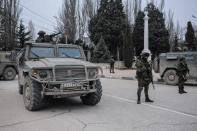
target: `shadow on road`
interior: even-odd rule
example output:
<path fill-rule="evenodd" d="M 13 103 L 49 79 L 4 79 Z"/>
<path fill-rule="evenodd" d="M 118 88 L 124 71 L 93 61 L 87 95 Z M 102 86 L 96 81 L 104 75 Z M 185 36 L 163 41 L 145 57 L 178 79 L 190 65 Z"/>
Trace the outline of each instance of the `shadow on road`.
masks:
<path fill-rule="evenodd" d="M 62 110 L 67 110 L 68 113 L 74 110 L 79 110 L 77 109 L 81 110 L 90 108 L 93 106 L 88 106 L 83 104 L 78 97 L 72 98 L 73 97 L 69 98 L 47 98 L 44 100 L 44 104 L 42 108 L 39 110 L 45 110 L 45 111 L 49 110 L 53 112 L 59 111 Z"/>

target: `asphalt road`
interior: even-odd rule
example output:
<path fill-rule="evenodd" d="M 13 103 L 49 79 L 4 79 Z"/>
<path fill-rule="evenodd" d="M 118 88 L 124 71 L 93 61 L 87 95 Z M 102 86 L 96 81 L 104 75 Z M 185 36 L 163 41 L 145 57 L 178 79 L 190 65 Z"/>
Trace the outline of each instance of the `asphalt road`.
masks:
<path fill-rule="evenodd" d="M 126 80 L 102 79 L 103 91 L 103 96 L 101 102 L 96 106 L 86 106 L 82 104 L 79 98 L 72 98 L 51 100 L 47 101 L 46 105 L 42 110 L 34 112 L 27 111 L 24 106 L 22 96 L 18 94 L 17 87 L 17 80 L 13 81 L 0 81 L 0 131 L 197 131 L 197 86 L 186 86 L 187 94 L 181 95 L 177 93 L 177 87 L 164 85 L 155 85 L 157 90 L 150 89 L 150 96 L 155 102 L 152 104 L 144 103 L 144 94 L 142 94 L 142 104 L 137 106 L 136 101 L 137 81 Z"/>

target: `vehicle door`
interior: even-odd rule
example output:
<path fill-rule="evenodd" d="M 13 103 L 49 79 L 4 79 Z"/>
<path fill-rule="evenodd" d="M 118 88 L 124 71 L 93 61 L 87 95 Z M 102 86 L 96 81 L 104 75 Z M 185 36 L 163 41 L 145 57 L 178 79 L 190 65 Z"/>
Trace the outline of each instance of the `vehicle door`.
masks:
<path fill-rule="evenodd" d="M 188 65 L 188 67 L 190 71 L 190 76 L 188 77 L 193 78 L 197 77 L 197 55 L 196 55 L 191 52 L 185 54 L 186 61 Z"/>

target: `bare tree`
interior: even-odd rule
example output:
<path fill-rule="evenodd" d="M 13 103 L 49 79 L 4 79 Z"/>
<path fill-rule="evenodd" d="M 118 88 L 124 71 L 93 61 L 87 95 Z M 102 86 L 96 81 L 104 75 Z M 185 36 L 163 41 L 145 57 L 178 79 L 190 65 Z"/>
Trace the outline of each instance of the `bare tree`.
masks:
<path fill-rule="evenodd" d="M 28 23 L 28 32 L 30 32 L 29 35 L 32 40 L 35 40 L 35 28 L 33 23 L 31 19 Z"/>
<path fill-rule="evenodd" d="M 141 10 L 142 0 L 134 0 L 133 3 L 134 8 L 133 6 L 134 19 L 135 20 L 137 16 L 139 11 Z"/>
<path fill-rule="evenodd" d="M 170 47 L 170 51 L 173 51 L 174 45 L 174 38 L 175 34 L 174 27 L 174 13 L 170 10 L 169 9 L 168 15 L 167 22 L 166 20 L 167 27 L 169 34 L 169 39 Z"/>
<path fill-rule="evenodd" d="M 3 36 L 4 30 L 3 25 L 4 21 L 3 16 L 3 1 L 0 1 L 0 47 L 3 40 Z"/>
<path fill-rule="evenodd" d="M 159 9 L 162 13 L 165 5 L 165 0 L 161 0 L 161 2 L 159 6 Z"/>
<path fill-rule="evenodd" d="M 176 28 L 176 30 L 175 31 L 178 36 L 180 35 L 181 28 L 179 22 L 180 21 L 177 21 Z"/>
<path fill-rule="evenodd" d="M 185 33 L 184 31 L 186 30 L 186 26 L 185 28 L 181 27 L 179 22 L 178 20 L 176 25 L 175 29 L 176 27 L 175 34 L 178 36 L 178 40 L 183 41 L 184 39 L 184 34 L 185 36 L 184 32 Z"/>
<path fill-rule="evenodd" d="M 2 35 L 1 44 L 2 48 L 4 48 L 4 50 L 12 50 L 16 45 L 16 36 L 17 26 L 19 18 L 19 16 L 22 10 L 19 6 L 19 0 L 1 0 L 1 4 L 0 2 L 1 8 L 1 12 L 2 18 L 1 22 L 3 30 L 2 28 L 2 30 L 1 37 Z"/>
<path fill-rule="evenodd" d="M 88 32 L 88 25 L 91 18 L 93 18 L 93 17 L 95 14 L 95 3 L 96 5 L 95 1 L 89 0 L 83 0 L 82 4 L 83 2 L 82 6 L 80 6 L 80 2 L 79 1 L 81 0 L 78 0 L 77 16 L 78 18 L 77 17 L 78 22 L 77 20 L 78 24 L 78 29 L 79 39 L 83 40 L 83 35 Z"/>
<path fill-rule="evenodd" d="M 77 5 L 77 15 L 78 29 L 78 39 L 80 39 L 81 41 L 82 37 L 82 29 L 83 31 L 82 26 L 83 26 L 82 22 L 82 18 L 81 9 L 82 11 L 80 4 L 81 6 L 80 1 L 81 0 L 78 0 Z"/>
<path fill-rule="evenodd" d="M 102 0 L 95 0 L 94 3 L 94 8 L 95 6 L 94 13 L 95 15 L 96 13 L 99 8 L 100 2 Z"/>
<path fill-rule="evenodd" d="M 81 31 L 80 38 L 83 39 L 83 36 L 85 32 L 87 20 L 86 6 L 88 5 L 85 5 L 85 2 L 82 8 L 82 9 L 81 13 L 82 11 L 81 18 Z"/>
<path fill-rule="evenodd" d="M 63 11 L 59 13 L 59 18 L 57 20 L 58 25 L 57 29 L 58 31 L 63 33 L 65 37 L 66 36 L 67 37 L 69 41 L 74 42 L 75 40 L 76 32 L 77 28 L 76 19 L 76 6 L 77 0 L 65 0 L 63 4 L 62 10 Z"/>
<path fill-rule="evenodd" d="M 125 12 L 127 16 L 129 22 L 131 23 L 133 18 L 132 7 L 132 0 L 126 0 L 125 3 Z"/>
<path fill-rule="evenodd" d="M 95 9 L 94 8 L 94 4 L 92 0 L 85 0 L 84 7 L 82 13 L 83 11 L 83 16 L 84 22 L 83 20 L 85 27 L 84 25 L 84 29 L 83 34 L 88 32 L 88 25 L 90 21 L 93 17 L 95 15 L 94 11 Z"/>
<path fill-rule="evenodd" d="M 128 22 L 129 22 L 131 26 L 132 28 L 132 26 L 135 22 L 135 20 L 139 11 L 141 10 L 142 0 L 125 0 L 124 4 L 125 6 L 125 12 L 128 18 Z"/>

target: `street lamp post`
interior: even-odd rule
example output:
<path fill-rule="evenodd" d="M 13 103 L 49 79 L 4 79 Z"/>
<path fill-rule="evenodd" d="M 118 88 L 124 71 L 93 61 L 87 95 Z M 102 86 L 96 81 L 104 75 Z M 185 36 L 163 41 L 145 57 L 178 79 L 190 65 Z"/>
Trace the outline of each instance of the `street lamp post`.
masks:
<path fill-rule="evenodd" d="M 142 52 L 146 52 L 150 53 L 149 46 L 149 39 L 148 26 L 148 19 L 149 21 L 148 13 L 149 12 L 145 11 L 144 24 L 144 48 Z"/>

